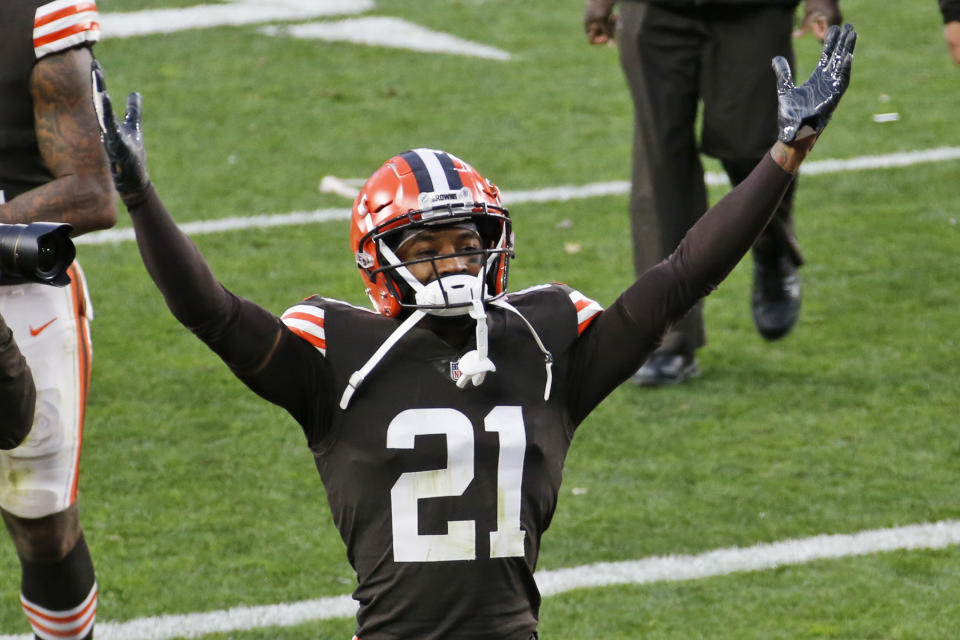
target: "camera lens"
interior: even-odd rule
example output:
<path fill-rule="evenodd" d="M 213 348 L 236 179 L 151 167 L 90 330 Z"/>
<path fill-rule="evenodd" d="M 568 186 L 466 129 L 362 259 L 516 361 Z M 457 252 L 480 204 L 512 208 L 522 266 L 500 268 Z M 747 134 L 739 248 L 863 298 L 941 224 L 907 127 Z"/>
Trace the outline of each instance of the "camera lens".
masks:
<path fill-rule="evenodd" d="M 37 268 L 40 271 L 45 273 L 54 269 L 58 263 L 58 258 L 55 246 L 55 239 L 51 236 L 46 236 L 39 239 L 38 243 Z"/>
<path fill-rule="evenodd" d="M 72 227 L 65 223 L 34 222 L 29 224 L 0 224 L 0 281 L 14 283 L 23 281 L 50 284 L 56 286 L 64 286 L 71 281 L 67 271 L 75 257 L 75 247 L 69 235 Z"/>

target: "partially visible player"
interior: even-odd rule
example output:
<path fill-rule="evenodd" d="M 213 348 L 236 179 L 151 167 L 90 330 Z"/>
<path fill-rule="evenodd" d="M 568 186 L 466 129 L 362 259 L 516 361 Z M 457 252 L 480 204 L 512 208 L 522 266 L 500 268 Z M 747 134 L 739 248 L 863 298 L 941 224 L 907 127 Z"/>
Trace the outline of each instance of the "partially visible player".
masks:
<path fill-rule="evenodd" d="M 943 17 L 944 27 L 944 37 L 951 54 L 956 63 L 960 64 L 960 0 L 939 0 L 939 6 Z"/>
<path fill-rule="evenodd" d="M 33 423 L 36 396 L 32 373 L 17 345 L 13 336 L 2 315 L 0 315 L 0 417 L 0 450 L 13 449 L 23 442 Z"/>
<path fill-rule="evenodd" d="M 72 282 L 67 288 L 20 282 L 0 275 L 0 308 L 32 370 L 37 391 L 35 420 L 26 442 L 11 451 L 0 452 L 0 510 L 22 565 L 21 604 L 37 638 L 78 639 L 92 637 L 98 595 L 92 563 L 79 521 L 76 504 L 79 463 L 91 354 L 89 327 L 92 312 L 82 271 L 75 262 L 68 272 Z M 39 220 L 71 223 L 75 234 L 111 227 L 116 222 L 116 202 L 107 159 L 102 147 L 90 89 L 91 48 L 100 36 L 96 3 L 90 0 L 3 0 L 0 9 L 0 165 L 0 223 L 26 223 Z"/>
<path fill-rule="evenodd" d="M 100 80 L 105 140 L 119 191 L 131 215 L 143 261 L 176 318 L 210 346 L 251 390 L 288 410 L 303 428 L 358 581 L 358 640 L 536 639 L 540 597 L 533 575 L 542 538 L 557 504 L 564 460 L 577 427 L 600 401 L 634 372 L 661 339 L 664 331 L 731 271 L 764 228 L 847 86 L 856 35 L 850 27 L 831 29 L 820 64 L 809 82 L 794 88 L 786 61 L 778 58 L 781 139 L 748 178 L 703 216 L 672 256 L 640 277 L 608 310 L 566 285 L 547 284 L 508 294 L 508 265 L 514 249 L 511 221 L 495 185 L 462 160 L 441 150 L 415 149 L 392 157 L 370 177 L 354 204 L 350 242 L 376 312 L 314 295 L 278 316 L 231 293 L 217 281 L 199 250 L 171 219 L 147 175 L 140 125 L 140 95 L 130 94 L 124 123 L 117 123 Z"/>

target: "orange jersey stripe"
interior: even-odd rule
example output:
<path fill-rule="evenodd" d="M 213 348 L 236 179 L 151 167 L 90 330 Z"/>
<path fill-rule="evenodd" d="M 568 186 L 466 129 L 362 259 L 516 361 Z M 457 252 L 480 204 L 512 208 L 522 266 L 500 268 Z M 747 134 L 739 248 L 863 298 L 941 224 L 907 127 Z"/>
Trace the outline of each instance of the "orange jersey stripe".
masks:
<path fill-rule="evenodd" d="M 324 326 L 324 319 L 325 318 L 310 314 L 301 312 L 290 312 L 283 315 L 282 319 L 297 319 L 309 322 L 323 328 Z"/>
<path fill-rule="evenodd" d="M 569 296 L 574 305 L 577 314 L 578 326 L 578 335 L 582 334 L 603 309 L 598 303 L 586 297 L 581 293 L 577 291 L 572 291 Z"/>
<path fill-rule="evenodd" d="M 83 275 L 75 263 L 68 268 L 68 274 L 72 280 L 70 285 L 73 296 L 75 318 L 78 340 L 78 365 L 79 383 L 76 457 L 74 463 L 74 474 L 70 498 L 70 503 L 75 504 L 78 489 L 79 469 L 79 463 L 83 440 L 83 428 L 91 371 L 92 350 L 89 332 L 89 327 L 86 316 Z"/>
<path fill-rule="evenodd" d="M 594 302 L 586 298 L 582 298 L 574 303 L 576 309 L 578 313 Z"/>
<path fill-rule="evenodd" d="M 35 29 L 65 17 L 76 14 L 88 11 L 97 11 L 97 6 L 95 2 L 78 2 L 78 3 L 35 18 L 34 27 Z"/>
<path fill-rule="evenodd" d="M 34 49 L 39 48 L 47 44 L 84 31 L 99 31 L 100 27 L 99 23 L 95 21 L 87 21 L 49 34 L 45 36 L 34 39 Z"/>
<path fill-rule="evenodd" d="M 319 349 L 326 350 L 326 340 L 309 333 L 301 329 L 291 327 L 287 327 L 298 336 Z"/>
<path fill-rule="evenodd" d="M 589 318 L 578 324 L 578 335 L 583 333 L 597 316 L 592 314 Z"/>

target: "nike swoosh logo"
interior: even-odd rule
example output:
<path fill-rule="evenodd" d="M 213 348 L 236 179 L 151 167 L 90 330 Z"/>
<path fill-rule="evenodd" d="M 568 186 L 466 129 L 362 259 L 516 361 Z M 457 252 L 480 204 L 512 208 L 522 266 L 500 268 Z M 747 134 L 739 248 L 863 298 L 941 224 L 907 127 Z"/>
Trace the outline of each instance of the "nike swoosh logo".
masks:
<path fill-rule="evenodd" d="M 54 317 L 54 318 L 37 328 L 35 328 L 32 326 L 29 327 L 29 331 L 32 337 L 36 337 L 37 336 L 54 322 L 58 318 Z"/>

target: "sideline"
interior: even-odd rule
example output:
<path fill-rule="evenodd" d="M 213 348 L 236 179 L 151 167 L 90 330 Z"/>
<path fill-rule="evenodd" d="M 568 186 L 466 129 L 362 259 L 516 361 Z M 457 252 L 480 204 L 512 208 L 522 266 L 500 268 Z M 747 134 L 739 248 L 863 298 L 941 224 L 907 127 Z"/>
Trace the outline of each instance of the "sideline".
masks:
<path fill-rule="evenodd" d="M 847 159 L 829 159 L 808 162 L 801 166 L 800 175 L 813 176 L 844 172 L 892 168 L 960 159 L 960 147 L 940 147 L 932 149 L 902 152 L 883 155 L 864 156 Z M 260 229 L 271 227 L 348 220 L 351 214 L 350 209 L 322 209 L 314 211 L 259 215 L 182 223 L 180 227 L 189 235 L 199 235 L 255 228 Z M 629 181 L 610 181 L 576 185 L 563 185 L 533 190 L 503 191 L 503 200 L 510 206 L 534 202 L 559 202 L 605 196 L 629 194 Z M 135 239 L 131 228 L 121 228 L 89 233 L 74 239 L 75 244 L 91 245 L 120 243 Z M 352 200 L 362 181 L 325 176 L 321 182 L 321 189 L 327 192 L 338 194 Z M 709 172 L 705 178 L 710 186 L 728 185 L 727 176 L 719 172 Z"/>
<path fill-rule="evenodd" d="M 723 548 L 697 555 L 659 556 L 633 561 L 593 564 L 563 569 L 539 571 L 535 577 L 542 596 L 549 597 L 577 589 L 603 587 L 616 585 L 682 581 L 726 575 L 738 572 L 765 570 L 787 565 L 796 565 L 824 559 L 833 559 L 908 549 L 938 549 L 960 544 L 960 521 L 953 520 L 883 529 L 868 530 L 852 534 L 824 535 L 744 547 Z M 99 622 L 95 634 L 101 640 L 167 640 L 268 627 L 289 627 L 314 621 L 354 617 L 357 605 L 348 594 L 292 603 L 252 607 L 236 607 L 231 609 L 179 615 L 167 615 L 136 619 L 126 622 Z M 32 640 L 32 635 L 0 635 L 0 640 Z"/>

